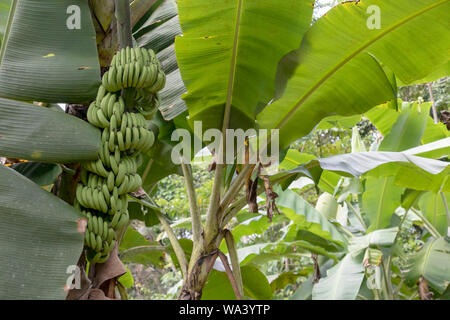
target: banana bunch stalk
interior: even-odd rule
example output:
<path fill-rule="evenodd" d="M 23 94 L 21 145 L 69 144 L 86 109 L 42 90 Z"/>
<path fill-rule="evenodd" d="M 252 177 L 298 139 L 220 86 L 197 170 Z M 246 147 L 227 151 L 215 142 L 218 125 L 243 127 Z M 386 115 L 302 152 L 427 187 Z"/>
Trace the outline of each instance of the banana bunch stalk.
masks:
<path fill-rule="evenodd" d="M 102 84 L 99 88 L 96 99 L 89 107 L 87 117 L 89 122 L 102 130 L 101 138 L 102 142 L 98 160 L 83 163 L 80 182 L 77 187 L 75 205 L 88 220 L 87 228 L 85 234 L 85 242 L 88 260 L 94 263 L 102 263 L 107 260 L 116 243 L 116 231 L 126 225 L 129 221 L 127 193 L 137 191 L 141 185 L 141 178 L 137 172 L 142 152 L 146 152 L 153 146 L 155 139 L 154 133 L 148 128 L 146 120 L 151 119 L 160 105 L 158 93 L 165 85 L 166 78 L 153 51 L 141 48 L 126 48 L 116 53 L 111 63 L 110 69 L 103 75 Z M 138 112 L 132 112 L 127 107 L 121 94 L 122 88 L 132 90 L 134 104 Z"/>

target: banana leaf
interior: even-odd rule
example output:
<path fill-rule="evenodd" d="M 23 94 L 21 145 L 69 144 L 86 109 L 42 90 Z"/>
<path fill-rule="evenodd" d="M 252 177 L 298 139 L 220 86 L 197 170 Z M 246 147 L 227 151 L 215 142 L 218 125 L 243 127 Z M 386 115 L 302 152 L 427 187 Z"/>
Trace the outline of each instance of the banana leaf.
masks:
<path fill-rule="evenodd" d="M 68 204 L 21 175 L 12 169 L 0 165 L 0 267 L 1 271 L 0 280 L 0 299 L 64 299 L 67 294 L 66 290 L 71 283 L 68 279 L 73 272 L 83 248 L 83 234 L 79 224 L 80 214 Z"/>
<path fill-rule="evenodd" d="M 292 77 L 288 82 L 282 97 L 265 108 L 258 116 L 257 120 L 262 128 L 280 129 L 280 147 L 284 148 L 297 139 L 308 134 L 322 118 L 333 115 L 349 116 L 363 113 L 373 107 L 392 99 L 396 99 L 395 92 L 380 63 L 387 67 L 405 83 L 409 84 L 418 79 L 422 79 L 448 60 L 448 51 L 450 47 L 450 36 L 447 23 L 450 19 L 450 2 L 446 0 L 389 0 L 383 1 L 366 0 L 354 2 L 346 1 L 335 7 L 315 22 L 307 32 L 296 55 L 297 67 Z M 381 14 L 381 25 L 380 29 L 368 28 L 367 23 L 370 17 L 366 10 L 372 5 L 377 5 Z"/>
<path fill-rule="evenodd" d="M 91 101 L 96 95 L 98 86 L 100 82 L 100 69 L 98 60 L 94 28 L 92 22 L 88 2 L 82 1 L 61 0 L 57 1 L 49 0 L 13 0 L 7 32 L 4 39 L 0 56 L 0 96 L 18 100 L 64 103 L 81 103 Z"/>
<path fill-rule="evenodd" d="M 39 161 L 40 162 L 56 162 L 63 163 L 78 162 L 84 160 L 92 160 L 97 158 L 101 140 L 99 130 L 88 123 L 68 114 L 23 102 L 0 98 L 0 155 L 8 157 Z"/>
<path fill-rule="evenodd" d="M 279 59 L 298 46 L 311 21 L 313 0 L 248 0 L 244 1 L 212 0 L 183 0 L 177 2 L 183 35 L 176 38 L 175 49 L 182 77 L 186 85 L 187 91 L 183 98 L 188 106 L 190 121 L 202 121 L 203 129 L 216 128 L 220 129 L 224 126 L 231 128 L 247 128 L 255 126 L 255 114 L 272 99 L 275 93 L 275 81 Z"/>

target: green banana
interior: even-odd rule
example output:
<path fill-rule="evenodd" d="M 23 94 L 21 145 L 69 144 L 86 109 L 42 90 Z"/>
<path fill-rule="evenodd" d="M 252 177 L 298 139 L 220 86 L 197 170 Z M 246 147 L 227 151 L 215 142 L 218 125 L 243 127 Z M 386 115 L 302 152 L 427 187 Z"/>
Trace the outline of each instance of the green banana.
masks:
<path fill-rule="evenodd" d="M 142 183 L 142 179 L 137 173 L 138 162 L 142 161 L 141 152 L 146 152 L 152 147 L 155 141 L 155 134 L 147 128 L 147 120 L 153 117 L 159 105 L 159 95 L 156 93 L 164 87 L 166 79 L 154 52 L 143 48 L 132 48 L 128 47 L 117 52 L 112 59 L 110 69 L 104 74 L 95 99 L 89 106 L 87 113 L 87 119 L 93 125 L 101 129 L 101 146 L 97 160 L 88 161 L 83 163 L 79 183 L 76 189 L 76 197 L 74 205 L 88 220 L 88 225 L 85 232 L 85 243 L 87 250 L 87 259 L 94 263 L 102 263 L 106 261 L 116 244 L 116 230 L 125 226 L 129 222 L 127 193 L 137 191 Z M 127 88 L 134 88 L 132 91 L 137 113 L 127 109 L 121 91 Z"/>

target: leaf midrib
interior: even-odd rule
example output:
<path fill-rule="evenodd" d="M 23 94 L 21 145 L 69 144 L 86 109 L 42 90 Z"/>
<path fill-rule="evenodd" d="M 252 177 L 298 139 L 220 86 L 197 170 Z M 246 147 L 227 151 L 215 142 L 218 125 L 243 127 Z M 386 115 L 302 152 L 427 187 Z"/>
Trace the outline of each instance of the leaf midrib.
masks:
<path fill-rule="evenodd" d="M 377 210 L 376 225 L 376 230 L 381 228 L 380 225 L 381 216 L 383 211 L 382 209 L 384 206 L 384 200 L 386 189 L 386 188 L 388 181 L 389 178 L 384 178 L 383 186 L 378 208 Z"/>
<path fill-rule="evenodd" d="M 276 129 L 279 129 L 285 125 L 286 123 L 300 107 L 316 90 L 342 67 L 353 58 L 360 53 L 365 49 L 383 37 L 396 29 L 406 23 L 420 15 L 441 5 L 449 1 L 450 0 L 443 0 L 417 12 L 414 14 L 407 17 L 378 35 L 373 39 L 368 41 L 361 46 L 350 55 L 339 63 L 323 77 L 316 82 L 313 87 L 306 92 L 295 105 L 293 109 L 280 121 L 276 127 Z"/>
<path fill-rule="evenodd" d="M 233 43 L 233 50 L 230 65 L 229 76 L 228 80 L 227 97 L 225 107 L 223 124 L 222 131 L 223 133 L 228 128 L 229 124 L 231 109 L 232 98 L 234 87 L 234 83 L 236 71 L 236 66 L 237 54 L 239 42 L 239 33 L 242 14 L 242 10 L 243 0 L 239 0 L 236 19 L 235 32 Z"/>

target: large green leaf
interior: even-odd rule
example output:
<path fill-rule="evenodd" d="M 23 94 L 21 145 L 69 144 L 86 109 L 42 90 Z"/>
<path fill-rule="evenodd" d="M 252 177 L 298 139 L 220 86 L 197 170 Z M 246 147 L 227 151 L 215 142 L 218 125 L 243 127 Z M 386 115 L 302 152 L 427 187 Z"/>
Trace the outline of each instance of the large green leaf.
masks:
<path fill-rule="evenodd" d="M 389 108 L 388 104 L 383 104 L 372 109 L 365 114 L 369 119 L 383 135 L 388 135 L 390 131 L 402 113 Z M 426 125 L 421 139 L 421 143 L 426 144 L 433 142 L 433 141 L 443 139 L 450 136 L 450 134 L 445 125 L 442 123 L 435 124 L 431 117 L 426 117 Z M 427 102 L 419 104 L 420 103 L 414 103 L 402 102 L 398 100 L 399 105 L 401 102 L 402 110 L 405 111 L 411 109 L 423 115 L 429 114 L 431 103 Z"/>
<path fill-rule="evenodd" d="M 442 293 L 448 285 L 450 281 L 450 243 L 445 238 L 441 237 L 441 238 L 430 240 L 424 248 L 423 248 L 411 258 L 410 262 L 411 268 L 408 273 L 406 279 L 412 286 L 416 283 L 420 276 L 422 276 L 428 281 L 429 285 L 439 292 Z"/>
<path fill-rule="evenodd" d="M 379 178 L 367 177 L 365 185 L 365 191 L 362 198 L 362 204 L 370 223 L 368 231 L 371 231 L 384 228 L 389 226 L 391 218 L 397 208 L 401 203 L 401 196 L 403 192 L 403 188 L 395 185 L 395 177 L 389 177 Z"/>
<path fill-rule="evenodd" d="M 234 128 L 243 128 L 254 127 L 255 115 L 259 108 L 267 104 L 275 94 L 275 79 L 279 60 L 290 51 L 297 47 L 310 23 L 312 12 L 312 0 L 241 0 L 237 1 L 219 0 L 180 0 L 178 6 L 183 35 L 176 38 L 175 44 L 176 52 L 182 76 L 188 91 L 183 97 L 187 104 L 191 120 L 202 120 L 204 129 L 213 128 L 222 129 L 224 124 Z"/>
<path fill-rule="evenodd" d="M 166 250 L 166 248 L 161 246 L 156 242 L 152 242 L 148 241 L 145 237 L 132 227 L 128 227 L 128 228 L 122 240 L 119 248 L 121 260 L 125 262 L 139 263 L 147 266 L 152 265 L 158 267 L 162 267 L 164 259 L 163 254 Z"/>
<path fill-rule="evenodd" d="M 366 179 L 365 188 L 362 198 L 362 204 L 365 211 L 370 222 L 369 232 L 375 230 L 384 228 L 389 226 L 391 218 L 397 208 L 401 203 L 401 196 L 403 192 L 403 188 L 395 185 L 395 177 L 390 176 L 388 177 L 376 178 L 370 177 Z M 418 109 L 410 108 L 403 110 L 390 130 L 381 143 L 379 149 L 381 151 L 390 151 L 399 152 L 419 145 L 427 123 L 428 118 L 428 113 L 422 112 Z M 403 175 L 400 172 L 399 176 L 405 180 Z M 409 176 L 409 179 L 415 179 L 414 176 Z"/>
<path fill-rule="evenodd" d="M 282 192 L 280 187 L 274 190 L 277 192 L 278 196 L 276 203 L 279 209 L 290 219 L 302 229 L 310 232 L 325 239 L 333 242 L 341 246 L 345 245 L 347 241 L 337 228 L 331 223 L 304 199 L 296 193 L 288 189 Z"/>
<path fill-rule="evenodd" d="M 379 60 L 406 83 L 425 77 L 441 64 L 448 61 L 448 52 L 450 44 L 447 21 L 450 21 L 450 2 L 446 0 L 388 0 L 384 1 L 368 0 L 355 2 L 345 2 L 335 7 L 315 22 L 306 34 L 297 53 L 298 66 L 292 78 L 288 83 L 282 98 L 268 106 L 258 117 L 258 122 L 262 127 L 280 129 L 280 146 L 284 147 L 293 141 L 309 133 L 322 118 L 332 115 L 341 115 L 346 116 L 363 113 L 372 107 L 391 99 L 396 98 L 392 87 L 382 68 L 378 63 Z M 370 15 L 366 11 L 370 5 L 377 5 L 381 13 L 381 29 L 369 29 L 367 25 Z"/>
<path fill-rule="evenodd" d="M 405 109 L 399 116 L 397 120 L 391 129 L 388 135 L 387 134 L 379 146 L 379 151 L 385 151 L 400 152 L 420 145 L 423 134 L 424 133 L 428 118 L 428 113 L 422 112 L 418 112 L 412 109 Z"/>
<path fill-rule="evenodd" d="M 75 267 L 83 248 L 83 234 L 78 231 L 78 219 L 82 216 L 69 205 L 13 170 L 0 165 L 0 267 L 2 271 L 0 277 L 0 299 L 64 299 L 67 293 L 64 289 L 68 278 L 73 270 L 66 273 L 70 266 Z"/>
<path fill-rule="evenodd" d="M 37 160 L 41 162 L 59 162 L 64 163 L 96 159 L 101 142 L 99 130 L 92 126 L 88 123 L 65 113 L 56 111 L 26 103 L 0 98 L 0 155 L 2 156 L 33 160 Z"/>
<path fill-rule="evenodd" d="M 68 10 L 70 6 L 74 6 L 74 1 L 68 0 L 14 0 L 12 8 L 11 27 L 5 37 L 0 58 L 0 96 L 21 100 L 51 102 L 88 102 L 94 98 L 100 81 L 100 70 L 97 53 L 95 34 L 87 1 L 79 1 L 75 4 L 80 10 L 80 29 L 69 29 L 68 27 L 76 16 L 77 12 Z"/>
<path fill-rule="evenodd" d="M 361 255 L 354 257 L 349 253 L 335 266 L 327 271 L 327 276 L 323 278 L 313 287 L 312 294 L 312 300 L 354 300 L 357 295 L 364 277 L 364 268 L 361 259 Z"/>
<path fill-rule="evenodd" d="M 450 193 L 437 193 L 427 192 L 420 197 L 418 204 L 420 209 L 427 219 L 437 230 L 443 236 L 447 235 L 448 226 L 450 221 L 447 221 L 447 217 L 445 205 L 443 199 L 445 197 L 447 205 L 450 204 Z"/>
<path fill-rule="evenodd" d="M 259 269 L 254 266 L 242 266 L 241 270 L 244 288 L 244 295 L 250 298 L 260 300 L 270 300 L 272 296 L 272 293 L 270 285 L 266 277 Z M 221 272 L 213 269 L 210 274 L 207 282 L 202 292 L 202 300 L 236 300 L 236 298 L 228 278 L 225 272 Z"/>

